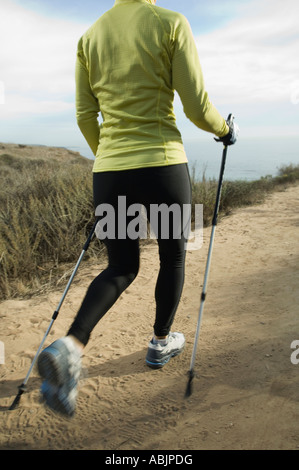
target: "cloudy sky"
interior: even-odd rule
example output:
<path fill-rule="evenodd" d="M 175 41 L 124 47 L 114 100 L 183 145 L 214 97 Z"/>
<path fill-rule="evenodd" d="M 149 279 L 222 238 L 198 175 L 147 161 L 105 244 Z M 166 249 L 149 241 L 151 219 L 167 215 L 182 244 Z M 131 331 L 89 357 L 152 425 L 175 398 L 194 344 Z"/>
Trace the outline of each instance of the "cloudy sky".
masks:
<path fill-rule="evenodd" d="M 195 37 L 210 98 L 225 117 L 232 111 L 241 129 L 243 138 L 299 135 L 299 0 L 178 0 L 158 0 L 157 5 L 182 12 L 189 20 Z M 74 102 L 74 68 L 77 42 L 86 29 L 102 14 L 114 5 L 112 0 L 0 0 L 0 142 L 53 145 L 77 148 L 84 154 L 89 154 L 85 142 L 76 126 Z M 186 143 L 207 138 L 202 131 L 198 131 L 183 115 L 180 101 L 176 99 L 176 110 L 178 123 Z"/>

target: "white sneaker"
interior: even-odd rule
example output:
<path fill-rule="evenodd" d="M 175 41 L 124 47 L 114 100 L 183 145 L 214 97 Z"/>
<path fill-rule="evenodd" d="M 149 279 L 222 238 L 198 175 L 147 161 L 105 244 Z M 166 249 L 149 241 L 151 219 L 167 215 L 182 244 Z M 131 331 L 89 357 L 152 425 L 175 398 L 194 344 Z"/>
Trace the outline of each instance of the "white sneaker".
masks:
<path fill-rule="evenodd" d="M 65 415 L 72 416 L 75 411 L 77 392 L 77 388 L 80 376 L 81 366 L 81 355 L 78 349 L 70 337 L 65 337 L 54 342 L 41 353 L 38 359 L 38 370 L 40 375 L 44 380 L 41 388 L 41 392 L 46 403 L 51 409 Z"/>
<path fill-rule="evenodd" d="M 148 350 L 146 358 L 146 362 L 149 367 L 156 368 L 162 368 L 171 358 L 180 354 L 183 350 L 185 346 L 185 339 L 183 334 L 175 332 L 176 333 L 170 333 L 166 341 L 167 341 L 165 345 L 157 340 L 153 338 L 149 344 Z"/>

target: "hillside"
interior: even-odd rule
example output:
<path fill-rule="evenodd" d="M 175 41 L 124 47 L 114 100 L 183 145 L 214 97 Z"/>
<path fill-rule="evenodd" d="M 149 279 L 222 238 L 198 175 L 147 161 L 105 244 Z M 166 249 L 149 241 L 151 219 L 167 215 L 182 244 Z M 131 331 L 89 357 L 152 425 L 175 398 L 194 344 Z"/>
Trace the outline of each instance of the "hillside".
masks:
<path fill-rule="evenodd" d="M 62 147 L 53 147 L 33 145 L 29 145 L 5 143 L 0 143 L 0 170 L 2 171 L 4 167 L 12 167 L 18 169 L 21 165 L 25 167 L 29 165 L 47 162 L 48 163 L 59 163 L 80 164 L 88 166 L 91 166 L 92 161 L 82 156 L 79 152 L 75 152 Z"/>

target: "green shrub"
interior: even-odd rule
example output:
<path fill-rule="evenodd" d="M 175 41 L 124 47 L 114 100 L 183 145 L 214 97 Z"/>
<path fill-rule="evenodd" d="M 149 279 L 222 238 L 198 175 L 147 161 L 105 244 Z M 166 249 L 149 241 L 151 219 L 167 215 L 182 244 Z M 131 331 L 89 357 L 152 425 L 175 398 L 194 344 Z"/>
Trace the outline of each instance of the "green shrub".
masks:
<path fill-rule="evenodd" d="M 0 300 L 18 296 L 32 295 L 56 284 L 58 279 L 70 268 L 69 262 L 74 266 L 94 222 L 94 211 L 92 197 L 92 162 L 81 161 L 75 154 L 71 162 L 58 164 L 50 159 L 28 158 L 24 159 L 8 154 L 1 154 L 0 160 Z M 235 208 L 262 202 L 269 192 L 299 181 L 299 166 L 289 165 L 281 168 L 277 177 L 266 177 L 254 182 L 242 181 L 224 181 L 222 191 L 220 214 L 228 214 Z M 191 177 L 193 200 L 193 204 L 204 204 L 204 225 L 210 224 L 213 215 L 218 182 L 214 180 L 209 180 L 203 175 L 201 181 L 196 180 L 194 170 Z M 84 259 L 102 256 L 103 248 L 100 242 L 92 243 Z"/>

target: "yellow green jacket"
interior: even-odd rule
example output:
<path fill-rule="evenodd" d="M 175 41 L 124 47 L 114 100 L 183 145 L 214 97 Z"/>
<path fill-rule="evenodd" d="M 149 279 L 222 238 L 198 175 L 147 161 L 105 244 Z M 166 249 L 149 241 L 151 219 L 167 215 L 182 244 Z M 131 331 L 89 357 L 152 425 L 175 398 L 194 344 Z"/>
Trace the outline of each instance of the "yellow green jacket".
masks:
<path fill-rule="evenodd" d="M 76 69 L 76 114 L 79 127 L 95 156 L 93 172 L 116 171 L 145 167 L 162 166 L 187 162 L 181 135 L 177 127 L 173 106 L 174 92 L 176 90 L 182 102 L 185 114 L 198 128 L 221 137 L 227 134 L 229 129 L 224 119 L 210 101 L 205 87 L 195 42 L 188 22 L 183 15 L 157 6 L 150 0 L 116 0 L 114 6 L 98 19 L 81 38 L 78 45 Z M 99 122 L 99 112 L 103 118 L 100 126 Z"/>

